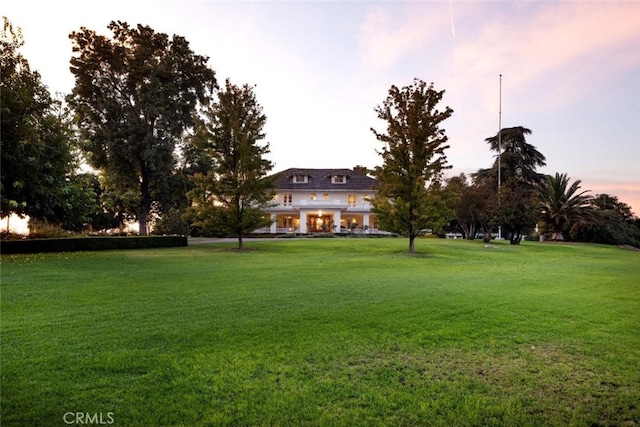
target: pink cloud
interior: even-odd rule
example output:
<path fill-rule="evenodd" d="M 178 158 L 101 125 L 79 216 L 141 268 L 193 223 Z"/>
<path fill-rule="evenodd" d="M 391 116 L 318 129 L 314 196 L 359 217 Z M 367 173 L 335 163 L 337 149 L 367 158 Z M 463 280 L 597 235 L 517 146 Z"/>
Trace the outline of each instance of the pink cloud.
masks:
<path fill-rule="evenodd" d="M 367 69 L 377 71 L 387 68 L 404 59 L 408 55 L 413 54 L 416 49 L 433 39 L 435 35 L 441 33 L 445 30 L 450 31 L 447 26 L 450 25 L 448 5 L 440 3 L 429 3 L 427 9 L 414 3 L 401 5 L 390 3 L 382 5 L 376 6 L 369 10 L 360 28 L 358 37 L 360 48 L 361 61 Z"/>
<path fill-rule="evenodd" d="M 548 108 L 565 105 L 585 93 L 585 86 L 596 85 L 603 76 L 611 76 L 622 69 L 629 69 L 640 64 L 640 51 L 637 46 L 640 35 L 640 3 L 584 2 L 553 2 L 540 5 L 530 4 L 527 13 L 495 14 L 485 22 L 477 33 L 473 33 L 453 50 L 453 59 L 461 75 L 459 79 L 464 90 L 477 86 L 478 80 L 501 73 L 505 75 L 505 90 L 522 93 L 532 87 L 537 88 L 535 101 L 526 107 L 533 109 Z M 486 95 L 480 97 L 493 105 L 495 96 Z"/>

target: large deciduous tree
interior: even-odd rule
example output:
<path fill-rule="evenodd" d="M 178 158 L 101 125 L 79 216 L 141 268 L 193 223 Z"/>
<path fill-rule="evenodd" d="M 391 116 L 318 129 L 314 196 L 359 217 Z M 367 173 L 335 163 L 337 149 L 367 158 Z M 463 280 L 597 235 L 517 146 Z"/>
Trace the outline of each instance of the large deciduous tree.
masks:
<path fill-rule="evenodd" d="M 269 144 L 261 142 L 265 137 L 263 129 L 266 122 L 266 117 L 257 101 L 253 89 L 247 85 L 240 87 L 232 84 L 227 80 L 224 90 L 219 91 L 218 100 L 210 105 L 205 112 L 205 120 L 199 121 L 193 141 L 212 161 L 212 169 L 205 173 L 195 173 L 192 178 L 195 187 L 189 194 L 194 204 L 188 209 L 187 216 L 194 224 L 208 231 L 238 237 L 238 248 L 243 250 L 243 237 L 248 233 L 271 223 L 271 219 L 265 214 L 264 209 L 270 205 L 275 193 L 275 176 L 267 176 L 274 165 L 263 156 L 269 153 Z"/>
<path fill-rule="evenodd" d="M 401 88 L 392 86 L 384 103 L 376 107 L 377 116 L 388 124 L 385 132 L 381 133 L 372 128 L 377 140 L 383 144 L 382 150 L 378 152 L 383 160 L 383 165 L 375 169 L 375 176 L 380 182 L 377 194 L 373 202 L 373 210 L 377 215 L 381 228 L 409 236 L 409 253 L 415 253 L 414 239 L 427 228 L 437 229 L 446 223 L 445 218 L 448 211 L 441 188 L 442 171 L 448 167 L 445 151 L 448 147 L 445 132 L 440 126 L 454 111 L 450 108 L 439 109 L 438 105 L 445 91 L 435 91 L 433 84 L 428 85 L 419 79 L 415 79 L 412 85 Z"/>
<path fill-rule="evenodd" d="M 1 131 L 0 136 L 1 158 L 0 173 L 1 215 L 5 216 L 14 213 L 20 216 L 28 215 L 33 220 L 65 225 L 82 223 L 88 213 L 95 208 L 90 202 L 91 197 L 82 189 L 74 175 L 77 162 L 73 151 L 77 148 L 70 117 L 59 101 L 53 99 L 37 71 L 32 71 L 27 60 L 19 52 L 24 43 L 20 30 L 14 29 L 8 19 L 4 17 L 0 46 L 0 85 Z"/>
<path fill-rule="evenodd" d="M 165 34 L 156 32 L 148 26 L 139 25 L 134 28 L 123 22 L 111 22 L 108 27 L 114 36 L 110 39 L 84 27 L 70 35 L 75 55 L 71 60 L 71 71 L 75 77 L 75 86 L 68 100 L 76 112 L 81 133 L 86 142 L 89 162 L 108 176 L 108 180 L 116 185 L 116 195 L 137 194 L 137 212 L 132 212 L 139 221 L 140 234 L 147 234 L 152 202 L 162 201 L 168 188 L 167 181 L 175 165 L 174 153 L 177 142 L 192 122 L 192 116 L 199 102 L 205 102 L 216 84 L 214 72 L 206 65 L 209 58 L 194 54 L 185 38 L 175 35 L 170 38 Z"/>
<path fill-rule="evenodd" d="M 470 184 L 464 173 L 447 180 L 446 190 L 452 194 L 452 204 L 455 222 L 466 238 L 470 240 L 474 239 L 477 231 L 480 230 L 484 233 L 484 238 L 487 242 L 491 237 L 491 227 L 490 223 L 492 210 L 496 198 L 495 181 L 487 181 L 475 177 Z"/>

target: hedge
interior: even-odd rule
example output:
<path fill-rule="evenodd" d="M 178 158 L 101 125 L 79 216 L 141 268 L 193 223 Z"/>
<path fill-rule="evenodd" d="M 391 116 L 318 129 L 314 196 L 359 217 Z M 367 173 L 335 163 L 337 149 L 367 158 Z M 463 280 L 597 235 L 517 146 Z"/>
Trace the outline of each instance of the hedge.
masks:
<path fill-rule="evenodd" d="M 0 253 L 7 254 L 57 252 L 90 251 L 126 249 L 143 249 L 169 247 L 176 247 L 187 246 L 187 237 L 181 236 L 134 236 L 132 237 L 93 237 L 71 238 L 45 239 L 6 240 L 0 243 Z"/>

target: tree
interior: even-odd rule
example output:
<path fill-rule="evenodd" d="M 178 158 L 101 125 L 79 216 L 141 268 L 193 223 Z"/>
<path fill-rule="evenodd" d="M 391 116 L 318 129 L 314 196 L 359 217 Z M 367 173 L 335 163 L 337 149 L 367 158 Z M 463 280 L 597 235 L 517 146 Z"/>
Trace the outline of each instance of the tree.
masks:
<path fill-rule="evenodd" d="M 196 225 L 208 230 L 238 237 L 238 248 L 243 250 L 243 238 L 247 233 L 271 223 L 271 219 L 265 214 L 264 209 L 270 205 L 275 193 L 275 184 L 276 176 L 266 176 L 273 167 L 271 162 L 263 157 L 269 150 L 269 143 L 259 144 L 265 137 L 263 130 L 266 119 L 251 87 L 247 85 L 240 87 L 232 84 L 227 79 L 224 91 L 219 92 L 217 102 L 211 104 L 205 113 L 206 120 L 201 120 L 196 128 L 197 133 L 193 141 L 202 148 L 213 161 L 213 168 L 205 174 L 197 173 L 191 178 L 196 187 L 188 194 L 194 202 L 187 212 L 187 216 Z"/>
<path fill-rule="evenodd" d="M 453 207 L 455 218 L 455 222 L 466 238 L 470 240 L 474 239 L 478 229 L 482 230 L 485 241 L 489 241 L 491 237 L 491 227 L 490 223 L 492 211 L 491 206 L 496 196 L 495 185 L 495 181 L 486 182 L 475 177 L 470 184 L 467 178 L 464 174 L 448 179 L 446 189 L 454 194 L 452 207 Z"/>
<path fill-rule="evenodd" d="M 413 85 L 401 88 L 391 85 L 387 98 L 382 105 L 376 107 L 377 117 L 387 122 L 387 133 L 380 133 L 372 128 L 372 132 L 383 145 L 382 151 L 378 152 L 383 158 L 383 165 L 376 168 L 374 173 L 380 184 L 372 209 L 383 229 L 409 236 L 409 253 L 415 253 L 414 239 L 427 228 L 436 229 L 445 224 L 445 217 L 449 212 L 445 203 L 445 196 L 440 185 L 443 170 L 448 168 L 444 151 L 448 148 L 445 130 L 440 128 L 440 124 L 452 114 L 453 110 L 447 106 L 443 111 L 437 108 L 445 91 L 435 91 L 433 84 L 428 85 L 419 79 L 415 79 Z"/>
<path fill-rule="evenodd" d="M 541 181 L 543 177 L 536 173 L 537 167 L 546 165 L 546 159 L 544 155 L 536 149 L 536 147 L 526 142 L 526 135 L 530 135 L 532 131 L 521 126 L 509 128 L 503 128 L 497 135 L 484 139 L 490 145 L 490 149 L 500 153 L 500 167 L 501 183 L 514 176 L 524 182 L 532 183 Z M 498 158 L 495 159 L 494 168 L 497 173 L 498 167 Z"/>
<path fill-rule="evenodd" d="M 529 185 L 521 181 L 515 177 L 511 177 L 501 186 L 501 201 L 495 212 L 493 222 L 504 226 L 511 244 L 516 245 L 520 243 L 524 235 L 534 228 L 538 215 L 536 208 L 538 204 L 535 190 Z"/>
<path fill-rule="evenodd" d="M 0 138 L 1 156 L 0 175 L 1 215 L 5 216 L 14 213 L 20 216 L 29 215 L 31 219 L 58 223 L 77 223 L 88 207 L 80 205 L 88 201 L 74 177 L 77 159 L 74 155 L 76 143 L 70 117 L 60 101 L 54 100 L 42 82 L 39 73 L 31 70 L 28 62 L 18 51 L 24 44 L 20 30 L 15 30 L 8 19 L 4 18 L 0 43 L 1 97 L 1 134 Z"/>
<path fill-rule="evenodd" d="M 204 174 L 213 169 L 214 161 L 207 153 L 206 149 L 194 142 L 195 135 L 187 135 L 180 144 L 178 148 L 178 164 L 168 181 L 171 196 L 169 201 L 162 204 L 162 210 L 159 218 L 155 221 L 153 234 L 162 234 L 196 235 L 199 231 L 197 227 L 192 227 L 185 210 L 192 204 L 187 194 L 195 188 L 195 184 L 189 177 L 199 173 Z"/>
<path fill-rule="evenodd" d="M 599 221 L 578 222 L 571 227 L 570 234 L 574 240 L 608 244 L 625 245 L 640 247 L 640 220 L 633 213 L 627 204 L 619 201 L 617 197 L 606 194 L 599 194 L 590 200 L 590 205 L 598 217 Z"/>
<path fill-rule="evenodd" d="M 501 129 L 499 133 L 494 136 L 485 139 L 492 149 L 499 152 L 491 173 L 497 175 L 499 169 L 500 179 L 500 190 L 498 194 L 498 208 L 494 220 L 505 227 L 511 244 L 519 244 L 524 232 L 535 224 L 535 196 L 535 189 L 544 176 L 536 172 L 537 167 L 546 165 L 545 156 L 536 149 L 536 147 L 526 142 L 526 136 L 532 133 L 530 129 L 519 126 Z"/>
<path fill-rule="evenodd" d="M 563 231 L 567 231 L 575 224 L 588 218 L 593 218 L 593 209 L 591 209 L 590 204 L 592 197 L 585 194 L 589 192 L 587 190 L 579 192 L 581 180 L 576 180 L 570 186 L 567 174 L 562 174 L 556 173 L 555 176 L 547 176 L 545 180 L 538 186 L 538 191 L 540 218 L 543 225 L 551 229 L 551 240 L 555 241 L 564 240 L 564 236 Z"/>
<path fill-rule="evenodd" d="M 194 54 L 185 38 L 175 35 L 171 38 L 146 26 L 138 25 L 135 29 L 121 21 L 109 23 L 114 38 L 109 39 L 83 27 L 70 35 L 75 55 L 71 60 L 71 70 L 75 77 L 75 86 L 68 100 L 75 110 L 91 165 L 101 170 L 116 187 L 113 195 L 127 197 L 133 192 L 137 194 L 136 212 L 129 212 L 139 220 L 140 234 L 147 235 L 149 217 L 153 204 L 166 198 L 167 178 L 172 172 L 175 162 L 174 153 L 177 141 L 192 123 L 192 116 L 199 101 L 206 103 L 210 92 L 216 86 L 215 73 L 207 67 L 208 58 Z"/>

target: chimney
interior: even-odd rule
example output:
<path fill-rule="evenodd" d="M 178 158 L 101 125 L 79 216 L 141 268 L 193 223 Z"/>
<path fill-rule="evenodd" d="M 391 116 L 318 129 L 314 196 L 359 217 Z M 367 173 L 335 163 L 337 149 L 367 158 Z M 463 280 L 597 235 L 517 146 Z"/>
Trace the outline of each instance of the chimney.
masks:
<path fill-rule="evenodd" d="M 369 171 L 368 170 L 366 167 L 359 165 L 357 165 L 353 167 L 353 171 L 358 174 L 366 176 Z"/>

